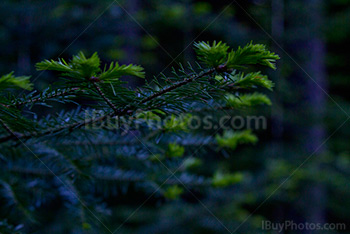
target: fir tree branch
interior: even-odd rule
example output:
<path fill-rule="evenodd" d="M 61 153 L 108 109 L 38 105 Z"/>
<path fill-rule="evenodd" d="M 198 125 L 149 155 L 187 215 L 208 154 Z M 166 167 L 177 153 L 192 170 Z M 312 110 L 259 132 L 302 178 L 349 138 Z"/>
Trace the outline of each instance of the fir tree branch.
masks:
<path fill-rule="evenodd" d="M 113 168 L 105 168 L 106 171 L 113 170 L 114 174 L 102 173 L 96 169 L 95 172 L 90 175 L 96 179 L 101 181 L 120 182 L 127 182 L 140 183 L 150 181 L 144 176 L 146 174 L 135 171 L 115 169 Z M 48 171 L 40 168 L 28 168 L 21 166 L 13 166 L 9 167 L 2 168 L 8 171 L 32 176 L 37 176 L 52 177 L 55 175 Z M 167 185 L 184 185 L 198 187 L 204 187 L 210 185 L 210 179 L 205 180 L 201 181 L 195 181 L 197 180 L 190 181 L 175 179 L 169 179 L 164 182 L 164 179 L 159 179 L 157 182 L 166 184 Z"/>
<path fill-rule="evenodd" d="M 10 135 L 11 136 L 16 137 L 20 136 L 20 134 L 13 132 L 0 118 L 0 123 L 3 127 Z"/>
<path fill-rule="evenodd" d="M 207 70 L 209 71 L 202 72 L 198 75 L 193 76 L 182 81 L 176 83 L 164 89 L 157 92 L 150 96 L 143 99 L 140 103 L 141 104 L 143 104 L 164 94 L 169 92 L 180 87 L 185 85 L 198 79 L 205 76 L 209 75 L 213 73 L 217 70 L 216 68 L 212 68 L 212 69 Z"/>
<path fill-rule="evenodd" d="M 114 112 L 107 114 L 95 119 L 91 119 L 88 121 L 82 121 L 74 123 L 61 126 L 56 128 L 52 128 L 41 132 L 33 132 L 25 134 L 19 135 L 21 136 L 11 135 L 0 138 L 0 143 L 6 142 L 10 140 L 18 140 L 23 139 L 27 140 L 34 137 L 39 137 L 57 133 L 64 130 L 67 130 L 71 132 L 73 129 L 93 123 L 102 121 L 112 114 Z"/>
<path fill-rule="evenodd" d="M 118 109 L 117 108 L 112 102 L 110 99 L 108 99 L 100 87 L 97 83 L 98 82 L 93 81 L 92 83 L 93 85 L 100 95 L 105 101 L 112 109 L 115 113 L 118 113 Z"/>
<path fill-rule="evenodd" d="M 200 108 L 194 109 L 189 111 L 189 113 L 197 113 L 210 112 L 223 111 L 227 111 L 236 110 L 236 108 L 228 106 L 218 106 L 211 108 L 212 107 L 208 108 Z"/>
<path fill-rule="evenodd" d="M 118 117 L 128 115 L 130 115 L 132 110 L 133 105 L 127 105 L 124 109 L 110 112 L 100 117 L 95 119 L 91 119 L 87 121 L 82 121 L 74 123 L 61 126 L 56 128 L 50 129 L 40 132 L 32 132 L 27 134 L 23 134 L 19 136 L 11 135 L 0 138 L 0 143 L 6 142 L 10 140 L 29 139 L 35 137 L 45 136 L 48 135 L 60 132 L 60 131 L 67 130 L 71 132 L 74 129 L 82 127 L 90 124 L 104 121 L 107 117 Z M 141 100 L 138 104 L 143 104 L 165 94 L 183 86 L 196 80 L 202 77 L 209 75 L 213 73 L 219 69 L 213 68 L 206 71 L 204 71 L 197 75 L 185 79 L 167 87 Z M 221 70 L 224 68 L 220 68 L 220 72 Z"/>
<path fill-rule="evenodd" d="M 6 105 L 7 108 L 14 106 L 18 108 L 18 107 L 29 104 L 35 103 L 49 99 L 56 98 L 61 96 L 70 95 L 68 94 L 73 94 L 78 91 L 80 91 L 80 88 L 75 87 L 77 88 L 73 88 L 51 94 L 48 94 L 48 95 L 44 97 L 40 97 L 32 99 L 27 100 L 22 102 L 17 102 L 10 105 Z"/>

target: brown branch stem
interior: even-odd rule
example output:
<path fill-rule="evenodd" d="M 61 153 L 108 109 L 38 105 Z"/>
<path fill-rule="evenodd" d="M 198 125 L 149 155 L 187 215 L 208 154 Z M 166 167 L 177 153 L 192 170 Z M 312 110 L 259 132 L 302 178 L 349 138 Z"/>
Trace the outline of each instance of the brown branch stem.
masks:
<path fill-rule="evenodd" d="M 118 109 L 117 108 L 112 102 L 110 99 L 108 99 L 100 87 L 97 83 L 98 82 L 92 82 L 93 85 L 100 95 L 105 101 L 112 109 L 115 113 L 118 113 Z"/>

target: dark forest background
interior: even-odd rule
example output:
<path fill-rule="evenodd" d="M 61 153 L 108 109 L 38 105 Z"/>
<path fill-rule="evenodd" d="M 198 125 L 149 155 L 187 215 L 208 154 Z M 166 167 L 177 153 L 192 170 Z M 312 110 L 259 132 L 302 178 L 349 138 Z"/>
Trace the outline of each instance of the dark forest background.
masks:
<path fill-rule="evenodd" d="M 333 223 L 345 223 L 350 229 L 350 137 L 349 109 L 350 105 L 349 55 L 350 51 L 350 0 L 263 0 L 235 1 L 153 0 L 147 1 L 135 0 L 119 1 L 103 0 L 95 1 L 89 0 L 67 1 L 63 0 L 39 1 L 2 0 L 0 6 L 0 73 L 5 74 L 14 70 L 16 75 L 31 75 L 37 89 L 42 90 L 55 80 L 49 73 L 43 74 L 35 70 L 34 64 L 44 59 L 69 58 L 81 50 L 88 54 L 98 51 L 103 61 L 119 60 L 123 63 L 141 64 L 145 69 L 148 81 L 161 72 L 167 73 L 180 62 L 194 61 L 195 57 L 192 47 L 193 41 L 224 41 L 234 48 L 251 42 L 267 44 L 270 49 L 280 55 L 277 71 L 269 74 L 276 84 L 275 91 L 269 94 L 274 104 L 264 114 L 268 119 L 268 128 L 259 132 L 260 142 L 254 147 L 248 147 L 227 155 L 230 167 L 245 171 L 246 175 L 244 182 L 236 186 L 199 195 L 201 199 L 215 216 L 230 222 L 224 223 L 237 233 L 262 233 L 261 226 L 262 219 L 277 222 L 292 220 L 296 222 Z M 195 200 L 185 196 L 161 206 L 156 199 L 151 199 L 118 231 L 128 233 L 226 233 L 220 222 Z M 117 208 L 120 212 L 120 220 L 132 213 L 148 196 L 130 192 L 115 198 Z M 64 232 L 59 223 L 69 223 L 68 219 L 48 224 L 45 233 L 55 229 L 60 233 Z M 136 80 L 131 84 L 136 87 L 144 81 Z M 333 232 L 346 233 L 346 229 Z M 314 233 L 306 230 L 297 233 Z"/>

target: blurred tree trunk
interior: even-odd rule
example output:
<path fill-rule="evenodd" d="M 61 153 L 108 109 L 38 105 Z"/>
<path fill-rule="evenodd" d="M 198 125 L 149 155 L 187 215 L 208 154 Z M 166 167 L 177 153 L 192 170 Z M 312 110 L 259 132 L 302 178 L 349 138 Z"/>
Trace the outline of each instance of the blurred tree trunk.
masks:
<path fill-rule="evenodd" d="M 274 108 L 272 108 L 272 126 L 273 146 L 274 156 L 280 151 L 282 146 L 281 143 L 283 135 L 283 104 L 279 97 L 283 94 L 278 92 L 282 89 L 282 82 L 285 82 L 281 78 L 282 76 L 281 71 L 282 70 L 278 69 L 270 75 L 275 82 L 277 87 L 273 94 L 273 98 Z M 284 23 L 284 0 L 272 0 L 271 5 L 271 34 L 273 39 L 283 48 Z M 277 44 L 273 44 L 273 50 L 278 54 L 282 56 L 283 52 Z M 283 66 L 282 59 L 278 62 L 279 64 L 279 68 Z"/>
<path fill-rule="evenodd" d="M 285 80 L 281 79 L 282 75 L 281 71 L 282 70 L 278 69 L 269 76 L 275 81 L 276 87 L 275 92 L 273 92 L 272 100 L 274 107 L 271 111 L 272 128 L 271 129 L 272 139 L 273 137 L 271 148 L 273 157 L 279 157 L 280 152 L 284 152 L 283 141 L 283 134 L 284 130 L 283 123 L 283 98 L 280 97 L 283 95 L 283 87 L 282 83 Z M 284 0 L 271 0 L 271 35 L 274 40 L 283 48 L 283 37 L 285 29 L 284 26 L 285 17 L 284 14 Z M 285 216 L 286 211 L 284 206 L 278 206 L 273 213 L 273 220 L 277 223 L 283 223 L 286 215 Z M 283 53 L 279 46 L 273 43 L 273 49 L 277 54 L 282 55 Z M 283 56 L 278 63 L 278 67 L 283 67 L 283 61 L 282 63 Z M 281 230 L 281 234 L 283 234 L 285 230 Z"/>
<path fill-rule="evenodd" d="M 124 8 L 128 13 L 125 12 L 125 20 L 123 29 L 122 36 L 125 41 L 123 48 L 126 57 L 121 60 L 122 63 L 129 64 L 131 63 L 136 64 L 140 62 L 138 61 L 139 55 L 141 30 L 140 26 L 134 21 L 137 13 L 140 8 L 140 0 L 129 0 L 125 2 Z M 126 77 L 122 78 L 128 81 L 131 86 L 137 86 L 138 80 L 133 77 Z M 131 16 L 134 18 L 132 20 Z"/>
<path fill-rule="evenodd" d="M 320 169 L 321 159 L 325 149 L 322 145 L 326 138 L 323 121 L 326 103 L 326 95 L 323 90 L 327 90 L 326 83 L 325 52 L 325 44 L 323 40 L 321 31 L 323 16 L 322 12 L 324 4 L 323 0 L 309 0 L 308 3 L 310 6 L 310 27 L 311 33 L 308 45 L 310 57 L 305 63 L 307 71 L 314 80 L 313 82 L 309 77 L 306 84 L 307 90 L 307 98 L 309 102 L 309 106 L 312 111 L 312 119 L 314 120 L 307 131 L 307 136 L 309 140 L 306 144 L 307 149 L 310 154 L 316 152 L 314 156 L 316 158 L 315 165 L 317 169 Z M 306 203 L 305 212 L 306 218 L 309 222 L 318 223 L 325 223 L 325 216 L 326 192 L 324 186 L 317 182 L 306 190 Z"/>
<path fill-rule="evenodd" d="M 301 94 L 301 99 L 296 102 L 295 112 L 297 121 L 294 127 L 299 130 L 296 132 L 297 146 L 301 146 L 301 151 L 302 155 L 301 162 L 308 158 L 312 153 L 313 155 L 302 167 L 314 168 L 316 172 L 319 170 L 322 156 L 325 150 L 325 146 L 321 146 L 325 140 L 325 129 L 323 121 L 326 104 L 326 93 L 322 90 L 327 90 L 326 80 L 325 57 L 325 44 L 322 37 L 321 27 L 323 26 L 323 12 L 324 0 L 299 0 L 290 2 L 293 9 L 288 19 L 292 29 L 289 36 L 288 50 L 301 67 L 295 65 L 291 82 L 294 82 L 297 93 Z M 304 190 L 301 192 L 300 207 L 304 221 L 310 223 L 325 223 L 325 216 L 326 192 L 324 186 L 316 181 L 319 178 L 305 178 L 311 180 L 303 184 Z M 318 231 L 310 231 L 304 230 L 300 233 L 314 233 Z M 314 172 L 313 176 L 316 176 Z"/>
<path fill-rule="evenodd" d="M 185 0 L 186 12 L 185 16 L 186 18 L 186 23 L 184 26 L 184 48 L 187 48 L 184 53 L 184 62 L 190 61 L 194 61 L 194 56 L 192 48 L 193 47 L 188 45 L 192 45 L 192 42 L 194 38 L 193 33 L 193 19 L 194 15 L 193 10 L 193 5 L 192 0 Z"/>
<path fill-rule="evenodd" d="M 20 26 L 18 38 L 18 48 L 17 69 L 17 73 L 20 75 L 26 75 L 30 72 L 31 62 L 30 50 L 31 40 L 31 36 L 32 16 L 32 12 L 31 10 L 27 10 L 23 7 L 21 10 L 19 15 L 18 15 L 20 23 Z M 25 6 L 30 6 L 30 1 L 27 1 L 29 2 L 23 4 L 28 4 Z"/>

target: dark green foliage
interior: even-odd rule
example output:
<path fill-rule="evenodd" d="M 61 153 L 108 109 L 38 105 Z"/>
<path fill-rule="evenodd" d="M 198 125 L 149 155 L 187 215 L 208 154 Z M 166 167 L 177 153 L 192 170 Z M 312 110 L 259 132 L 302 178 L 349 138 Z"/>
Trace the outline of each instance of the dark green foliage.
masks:
<path fill-rule="evenodd" d="M 236 51 L 232 51 L 228 54 L 227 63 L 227 67 L 232 68 L 244 68 L 246 64 L 247 65 L 252 64 L 260 64 L 264 66 L 267 66 L 273 69 L 275 69 L 275 64 L 274 64 L 277 59 L 279 59 L 279 56 L 267 50 L 266 46 L 261 44 L 254 44 L 250 43 L 243 47 L 239 47 Z"/>
<path fill-rule="evenodd" d="M 205 62 L 209 66 L 217 67 L 216 66 L 224 65 L 230 69 L 241 69 L 250 64 L 260 64 L 275 69 L 274 63 L 279 57 L 279 56 L 267 50 L 265 45 L 249 43 L 244 47 L 238 47 L 237 51 L 233 51 L 228 52 L 230 47 L 225 44 L 221 42 L 217 43 L 215 42 L 211 45 L 208 43 L 201 42 L 195 44 L 196 51 L 198 55 L 198 59 L 203 62 Z"/>
<path fill-rule="evenodd" d="M 139 77 L 144 78 L 144 73 L 142 67 L 139 66 L 129 65 L 128 66 L 124 65 L 120 66 L 117 62 L 115 63 L 112 62 L 107 68 L 101 69 L 100 65 L 101 61 L 97 53 L 94 53 L 90 58 L 86 58 L 86 57 L 82 51 L 78 55 L 74 56 L 70 62 L 67 62 L 63 59 L 59 59 L 58 61 L 50 60 L 52 61 L 46 60 L 37 64 L 36 66 L 38 70 L 49 70 L 63 72 L 60 74 L 64 77 L 71 77 L 70 82 L 80 82 L 88 80 L 94 77 L 98 77 L 100 81 L 111 82 L 123 76 L 127 75 L 131 75 Z"/>
<path fill-rule="evenodd" d="M 8 88 L 20 88 L 30 90 L 34 87 L 33 86 L 30 82 L 30 77 L 26 76 L 16 77 L 12 74 L 14 73 L 12 71 L 11 73 L 4 75 L 0 77 L 0 89 L 2 90 Z"/>
<path fill-rule="evenodd" d="M 141 66 L 129 65 L 119 65 L 116 61 L 107 66 L 102 66 L 97 53 L 87 58 L 82 52 L 75 56 L 68 62 L 62 59 L 45 61 L 37 64 L 37 70 L 49 70 L 58 72 L 59 81 L 49 88 L 41 92 L 35 91 L 23 97 L 18 98 L 11 95 L 2 98 L 0 117 L 2 125 L 0 140 L 1 144 L 0 167 L 2 172 L 0 176 L 2 207 L 8 207 L 2 211 L 14 225 L 26 223 L 26 230 L 34 230 L 37 222 L 43 222 L 46 218 L 44 209 L 59 200 L 58 210 L 62 213 L 70 212 L 70 218 L 79 230 L 93 230 L 100 233 L 108 230 L 107 226 L 115 228 L 114 219 L 109 210 L 114 205 L 110 200 L 120 194 L 126 194 L 130 190 L 148 194 L 156 193 L 168 200 L 177 199 L 192 189 L 208 190 L 213 187 L 226 187 L 240 182 L 245 177 L 239 172 L 222 171 L 216 164 L 204 171 L 206 157 L 200 158 L 191 149 L 191 143 L 186 140 L 188 137 L 198 139 L 218 135 L 213 141 L 199 143 L 203 148 L 213 149 L 226 148 L 232 151 L 241 144 L 257 142 L 257 137 L 250 131 L 240 131 L 208 132 L 189 129 L 194 113 L 204 111 L 210 112 L 260 104 L 272 104 L 265 95 L 249 92 L 258 87 L 272 89 L 272 82 L 258 72 L 244 74 L 236 69 L 248 65 L 261 64 L 271 68 L 278 57 L 266 50 L 264 46 L 250 44 L 233 52 L 228 52 L 228 46 L 220 42 L 211 45 L 202 42 L 195 45 L 198 58 L 204 65 L 181 67 L 170 76 L 162 76 L 136 90 L 129 88 L 119 78 L 123 76 L 145 77 Z M 49 108 L 53 102 L 76 104 L 76 109 L 33 118 L 33 114 L 28 114 L 28 110 L 35 112 L 35 105 L 43 105 Z M 22 88 L 31 87 L 26 78 L 21 78 L 12 83 Z M 158 125 L 149 124 L 153 121 L 158 121 Z M 4 83 L 4 89 L 9 87 Z"/>
<path fill-rule="evenodd" d="M 199 60 L 205 63 L 209 66 L 215 67 L 226 63 L 227 62 L 227 58 L 229 46 L 228 46 L 224 43 L 220 42 L 218 43 L 214 42 L 211 46 L 209 43 L 205 43 L 201 42 L 202 43 L 196 43 L 194 46 Z"/>

